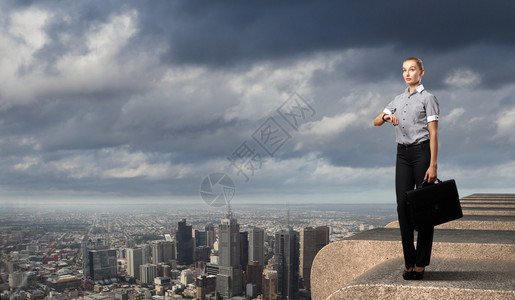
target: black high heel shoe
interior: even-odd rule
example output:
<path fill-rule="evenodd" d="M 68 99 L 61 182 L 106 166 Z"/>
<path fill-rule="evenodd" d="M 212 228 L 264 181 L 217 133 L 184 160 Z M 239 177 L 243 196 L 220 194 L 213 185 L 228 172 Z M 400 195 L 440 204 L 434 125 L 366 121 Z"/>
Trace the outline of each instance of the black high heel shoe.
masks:
<path fill-rule="evenodd" d="M 424 274 L 425 268 L 421 269 L 423 270 L 419 272 L 414 269 L 416 268 L 413 268 L 413 279 L 416 280 L 422 280 L 424 278 Z"/>
<path fill-rule="evenodd" d="M 412 267 L 407 269 L 412 269 L 408 271 L 406 268 L 403 271 L 403 272 L 402 276 L 404 280 L 410 280 L 414 279 L 414 267 Z"/>

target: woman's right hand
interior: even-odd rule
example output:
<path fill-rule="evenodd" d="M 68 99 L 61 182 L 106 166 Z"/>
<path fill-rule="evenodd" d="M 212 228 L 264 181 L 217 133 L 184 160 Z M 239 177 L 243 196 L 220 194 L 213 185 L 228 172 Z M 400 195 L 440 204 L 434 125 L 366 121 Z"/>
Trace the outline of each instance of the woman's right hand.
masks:
<path fill-rule="evenodd" d="M 399 121 L 396 115 L 394 114 L 389 114 L 384 117 L 384 119 L 390 123 L 391 123 L 395 126 L 397 126 L 399 122 Z"/>

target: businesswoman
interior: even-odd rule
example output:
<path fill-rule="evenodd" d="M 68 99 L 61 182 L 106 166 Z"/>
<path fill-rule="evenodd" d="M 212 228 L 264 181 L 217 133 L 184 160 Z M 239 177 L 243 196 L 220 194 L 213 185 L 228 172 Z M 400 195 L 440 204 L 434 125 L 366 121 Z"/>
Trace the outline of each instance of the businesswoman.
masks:
<path fill-rule="evenodd" d="M 383 112 L 374 119 L 374 126 L 380 126 L 387 122 L 395 126 L 397 149 L 395 180 L 398 218 L 400 227 L 405 266 L 403 273 L 403 279 L 423 279 L 425 267 L 430 263 L 434 228 L 425 229 L 418 232 L 416 249 L 414 243 L 414 230 L 406 195 L 407 191 L 411 190 L 425 180 L 430 183 L 435 181 L 437 176 L 438 132 L 439 106 L 437 98 L 427 91 L 421 83 L 421 79 L 424 74 L 424 67 L 421 58 L 411 57 L 404 60 L 402 68 L 403 77 L 408 86 L 404 92 L 396 97 L 386 107 Z"/>

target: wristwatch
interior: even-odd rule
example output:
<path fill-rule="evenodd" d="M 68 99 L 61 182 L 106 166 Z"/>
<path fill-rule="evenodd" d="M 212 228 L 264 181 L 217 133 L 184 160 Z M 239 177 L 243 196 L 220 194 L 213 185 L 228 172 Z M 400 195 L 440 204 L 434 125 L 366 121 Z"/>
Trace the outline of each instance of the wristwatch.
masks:
<path fill-rule="evenodd" d="M 387 119 L 386 121 L 385 116 L 388 114 L 384 113 L 386 114 L 383 114 L 382 119 L 383 121 L 387 122 Z"/>

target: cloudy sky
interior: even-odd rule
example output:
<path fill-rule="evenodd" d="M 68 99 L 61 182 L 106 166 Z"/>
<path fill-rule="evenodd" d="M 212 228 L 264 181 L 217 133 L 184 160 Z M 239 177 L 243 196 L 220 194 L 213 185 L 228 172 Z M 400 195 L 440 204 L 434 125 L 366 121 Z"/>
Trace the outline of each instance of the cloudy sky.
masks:
<path fill-rule="evenodd" d="M 150 201 L 154 199 L 202 204 L 201 184 L 208 174 L 223 173 L 233 180 L 235 187 L 233 203 L 256 202 L 289 202 L 394 203 L 395 132 L 389 124 L 375 128 L 371 122 L 387 103 L 406 88 L 401 76 L 402 60 L 410 55 L 423 58 L 426 70 L 422 83 L 439 99 L 441 111 L 439 130 L 439 178 L 456 180 L 462 196 L 479 192 L 515 192 L 515 39 L 513 35 L 515 4 L 510 1 L 417 1 L 259 1 L 8 1 L 0 3 L 0 205 L 27 205 L 41 201 Z"/>

